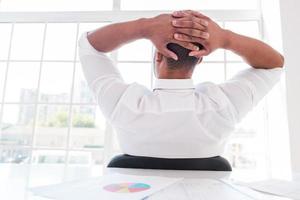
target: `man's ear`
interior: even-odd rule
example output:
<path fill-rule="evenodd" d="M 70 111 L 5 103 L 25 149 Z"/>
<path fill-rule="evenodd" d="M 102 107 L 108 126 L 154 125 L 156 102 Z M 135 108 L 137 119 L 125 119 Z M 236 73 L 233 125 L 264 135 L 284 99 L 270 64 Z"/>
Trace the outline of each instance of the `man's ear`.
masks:
<path fill-rule="evenodd" d="M 162 62 L 163 58 L 163 54 L 159 53 L 161 52 L 156 51 L 155 56 L 155 58 L 156 62 L 160 62 L 158 63 Z"/>

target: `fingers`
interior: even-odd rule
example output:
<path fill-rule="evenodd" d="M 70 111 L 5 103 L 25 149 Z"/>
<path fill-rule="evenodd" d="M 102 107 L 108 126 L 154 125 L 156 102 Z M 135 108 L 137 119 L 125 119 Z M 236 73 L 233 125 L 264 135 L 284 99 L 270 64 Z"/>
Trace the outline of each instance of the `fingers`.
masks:
<path fill-rule="evenodd" d="M 206 50 L 199 50 L 199 47 L 189 42 L 177 41 L 171 41 L 175 43 L 176 43 L 181 46 L 190 50 L 191 50 L 190 55 L 193 51 L 195 53 L 189 56 L 199 57 L 203 57 L 201 56 L 207 53 Z M 165 48 L 159 50 L 159 52 L 163 54 L 164 56 L 169 57 L 175 60 L 178 60 L 178 56 L 172 51 L 168 50 L 165 46 Z"/>
<path fill-rule="evenodd" d="M 181 11 L 176 11 L 172 13 L 172 16 L 176 18 L 181 18 L 189 15 L 193 15 L 193 16 L 205 19 L 209 19 L 210 18 L 204 15 L 199 12 L 191 10 L 183 10 Z"/>
<path fill-rule="evenodd" d="M 196 17 L 207 19 L 208 19 L 210 18 L 204 15 L 199 12 L 191 10 L 185 10 L 182 12 L 185 12 L 187 14 L 192 15 Z"/>
<path fill-rule="evenodd" d="M 184 34 L 188 36 L 196 37 L 204 39 L 209 39 L 209 33 L 195 29 L 179 28 L 177 28 L 176 31 L 176 33 L 180 33 Z M 179 36 L 179 37 L 183 37 L 184 36 Z M 176 37 L 178 37 L 178 36 L 179 35 L 175 36 Z"/>
<path fill-rule="evenodd" d="M 174 41 L 174 43 L 176 43 L 185 48 L 192 50 L 189 54 L 189 56 L 193 56 L 197 58 L 200 58 L 209 54 L 209 50 L 207 49 L 205 49 L 199 50 L 198 46 L 197 49 L 194 47 L 196 46 L 191 43 L 178 41 Z M 159 52 L 163 54 L 164 56 L 169 57 L 175 60 L 178 60 L 178 56 L 173 52 L 167 49 L 168 48 L 164 48 L 159 51 Z"/>
<path fill-rule="evenodd" d="M 194 51 L 199 51 L 199 47 L 195 45 L 190 42 L 179 41 L 177 40 L 178 41 L 173 41 L 173 42 L 178 44 L 179 45 L 187 49 Z"/>
<path fill-rule="evenodd" d="M 193 51 L 189 53 L 189 56 L 193 56 L 197 58 L 202 58 L 200 57 L 207 56 L 209 54 L 209 50 L 205 49 L 198 51 Z"/>
<path fill-rule="evenodd" d="M 174 36 L 174 38 L 178 41 L 189 42 L 194 43 L 198 43 L 203 44 L 207 41 L 204 39 L 202 39 L 198 37 L 189 36 L 184 34 L 175 33 Z"/>
<path fill-rule="evenodd" d="M 192 15 L 188 15 L 184 16 L 175 20 L 172 21 L 173 25 L 176 26 L 177 22 L 179 26 L 181 22 L 184 21 L 191 21 L 191 25 L 197 25 L 194 23 L 197 23 L 205 27 L 207 27 L 209 23 L 207 19 L 200 18 Z"/>
<path fill-rule="evenodd" d="M 187 16 L 188 14 L 183 11 L 176 11 L 172 13 L 172 16 L 176 18 L 179 18 Z"/>
<path fill-rule="evenodd" d="M 209 24 L 208 20 L 200 18 L 190 15 L 186 16 L 185 17 L 174 20 L 172 20 L 177 22 L 184 21 L 191 21 L 199 24 L 205 27 L 207 27 Z"/>
<path fill-rule="evenodd" d="M 207 23 L 202 20 L 201 21 L 200 23 L 194 21 L 186 20 L 183 18 L 180 20 L 174 20 L 173 19 L 172 24 L 174 27 L 183 28 L 191 28 L 201 30 L 205 30 L 207 25 Z"/>
<path fill-rule="evenodd" d="M 173 52 L 169 50 L 165 47 L 166 48 L 164 48 L 158 51 L 164 55 L 164 56 L 169 57 L 175 60 L 179 60 L 178 59 L 177 55 Z"/>

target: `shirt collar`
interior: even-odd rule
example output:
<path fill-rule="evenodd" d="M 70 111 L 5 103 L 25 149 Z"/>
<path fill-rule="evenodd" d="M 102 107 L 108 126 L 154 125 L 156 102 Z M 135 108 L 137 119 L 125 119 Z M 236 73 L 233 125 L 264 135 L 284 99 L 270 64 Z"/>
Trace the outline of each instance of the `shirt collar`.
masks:
<path fill-rule="evenodd" d="M 158 89 L 194 89 L 195 87 L 192 79 L 155 79 L 155 82 L 153 90 Z"/>

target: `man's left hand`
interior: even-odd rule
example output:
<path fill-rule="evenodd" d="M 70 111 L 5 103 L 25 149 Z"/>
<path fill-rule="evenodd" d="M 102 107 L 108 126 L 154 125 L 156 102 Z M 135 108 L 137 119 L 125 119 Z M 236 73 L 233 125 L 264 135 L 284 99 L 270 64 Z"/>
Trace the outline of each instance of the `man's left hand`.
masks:
<path fill-rule="evenodd" d="M 227 40 L 227 31 L 223 29 L 215 22 L 208 17 L 196 11 L 187 10 L 185 11 L 177 11 L 173 13 L 173 17 L 177 18 L 173 24 L 173 25 L 177 27 L 177 33 L 174 34 L 175 39 L 179 41 L 188 42 L 199 43 L 203 45 L 204 49 L 200 51 L 194 51 L 190 52 L 190 56 L 194 56 L 199 58 L 203 56 L 207 56 L 214 51 L 219 48 L 225 48 Z M 201 33 L 207 37 L 199 37 L 199 33 L 192 33 L 186 30 L 186 25 L 185 21 L 190 21 L 191 19 L 196 20 L 204 20 L 208 22 L 206 32 Z"/>

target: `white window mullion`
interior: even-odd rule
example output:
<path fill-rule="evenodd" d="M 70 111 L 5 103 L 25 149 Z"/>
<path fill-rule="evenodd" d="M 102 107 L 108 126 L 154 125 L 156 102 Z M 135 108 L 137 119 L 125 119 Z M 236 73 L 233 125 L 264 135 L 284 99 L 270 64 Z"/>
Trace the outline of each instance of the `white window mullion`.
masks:
<path fill-rule="evenodd" d="M 104 135 L 104 140 L 103 159 L 103 173 L 106 167 L 113 154 L 114 138 L 114 134 L 115 134 L 112 126 L 106 121 L 106 125 Z M 113 3 L 113 10 L 115 11 L 119 11 L 121 6 L 121 0 L 114 0 Z M 118 64 L 118 51 L 113 51 L 111 54 L 111 58 L 115 64 Z M 112 21 L 112 23 L 116 23 L 118 21 Z"/>
<path fill-rule="evenodd" d="M 26 186 L 28 189 L 31 174 L 32 166 L 33 154 L 35 143 L 36 138 L 36 134 L 38 115 L 38 111 L 39 107 L 37 103 L 39 99 L 39 95 L 41 78 L 43 62 L 42 62 L 44 55 L 45 42 L 46 38 L 47 27 L 47 23 L 45 23 L 42 46 L 41 60 L 39 69 L 38 82 L 36 93 L 36 98 L 34 104 L 34 114 L 33 127 L 31 141 L 29 155 L 29 170 L 27 174 L 26 181 Z"/>
<path fill-rule="evenodd" d="M 10 144 L 12 145 L 5 145 L 5 147 L 12 149 L 20 149 L 37 150 L 41 150 L 58 151 L 68 151 L 66 150 L 72 151 L 89 152 L 99 152 L 103 151 L 101 149 L 83 148 L 77 148 L 57 147 L 38 146 L 34 147 L 28 146 L 30 145 L 25 146 L 14 144 Z"/>
<path fill-rule="evenodd" d="M 113 10 L 120 10 L 121 8 L 121 0 L 113 0 Z"/>
<path fill-rule="evenodd" d="M 81 11 L 71 12 L 0 12 L 0 22 L 7 23 L 11 23 L 12 21 L 32 23 L 43 23 L 47 22 L 68 23 L 75 23 L 80 22 L 84 23 L 103 22 L 107 22 L 126 21 L 131 20 L 142 17 L 152 17 L 164 13 L 169 13 L 173 11 L 171 10 L 139 11 L 130 11 L 114 10 L 112 11 L 93 11 L 85 12 Z M 258 10 L 201 10 L 203 13 L 218 21 L 224 20 L 225 21 L 243 21 L 260 20 L 261 16 L 261 12 Z"/>
<path fill-rule="evenodd" d="M 11 52 L 12 42 L 14 31 L 14 29 L 15 23 L 12 23 L 11 31 L 10 36 L 9 48 L 7 57 L 7 61 L 6 65 L 4 81 L 2 93 L 3 93 L 2 98 L 1 105 L 2 105 L 0 109 L 0 141 L 2 141 L 2 129 L 3 117 L 4 105 L 6 89 L 8 76 L 10 61 Z"/>
<path fill-rule="evenodd" d="M 155 73 L 154 69 L 155 65 L 155 55 L 156 47 L 155 49 L 154 45 L 152 45 L 152 54 L 151 69 L 150 71 L 151 75 L 150 73 L 151 79 L 150 78 L 151 82 L 151 90 L 152 90 L 154 86 L 154 82 L 156 77 L 154 73 Z"/>
<path fill-rule="evenodd" d="M 68 126 L 67 135 L 65 160 L 64 175 L 63 180 L 65 180 L 69 163 L 70 152 L 71 142 L 72 121 L 73 119 L 73 100 L 75 83 L 76 73 L 76 68 L 77 50 L 77 42 L 79 35 L 79 27 L 80 23 L 78 21 L 77 25 L 76 34 L 75 48 L 74 53 L 73 67 L 72 84 L 70 98 L 69 110 L 68 117 Z"/>
<path fill-rule="evenodd" d="M 43 36 L 42 48 L 41 59 L 38 78 L 38 83 L 36 93 L 36 98 L 34 104 L 34 116 L 33 127 L 31 143 L 31 147 L 33 147 L 35 146 L 36 138 L 36 133 L 38 117 L 38 111 L 39 107 L 38 104 L 40 92 L 41 77 L 42 73 L 43 65 L 43 61 L 45 45 L 47 29 L 47 23 L 45 23 L 44 31 Z M 33 155 L 31 151 L 29 162 L 31 163 Z"/>
<path fill-rule="evenodd" d="M 264 105 L 264 113 L 263 111 L 264 119 L 264 131 L 263 136 L 265 145 L 264 146 L 264 150 L 265 154 L 264 156 L 266 161 L 265 166 L 266 167 L 265 172 L 267 178 L 271 178 L 272 176 L 272 171 L 271 158 L 271 154 L 270 145 L 271 147 L 270 140 L 271 138 L 269 128 L 269 121 L 268 102 L 268 96 L 266 96 L 263 103 Z M 261 38 L 264 42 L 266 40 L 266 36 L 264 28 L 264 19 L 262 14 L 260 17 L 260 20 L 257 20 L 259 32 Z M 262 13 L 263 9 L 261 0 L 259 0 L 258 6 L 259 6 L 260 13 Z"/>
<path fill-rule="evenodd" d="M 66 106 L 70 105 L 70 103 L 64 102 L 54 103 L 56 102 L 39 102 L 35 103 L 31 102 L 6 102 L 3 104 L 8 105 L 42 105 L 46 106 L 51 105 Z M 94 106 L 98 104 L 94 103 L 72 103 L 73 105 L 74 107 L 74 105 L 81 106 Z"/>
<path fill-rule="evenodd" d="M 227 80 L 228 76 L 227 75 L 227 62 L 228 64 L 227 58 L 227 54 L 225 49 L 223 50 L 224 62 L 224 80 Z M 222 21 L 222 27 L 225 28 L 225 21 Z"/>
<path fill-rule="evenodd" d="M 59 62 L 62 63 L 73 63 L 73 61 L 69 60 L 42 60 L 44 61 L 38 60 L 11 60 L 9 61 L 10 63 L 15 62 L 23 62 L 21 63 L 28 62 L 32 63 L 36 62 L 38 63 L 42 62 L 53 63 Z M 148 64 L 152 64 L 153 61 L 147 61 L 129 60 L 124 61 L 120 60 L 122 61 L 118 61 L 118 63 L 129 63 Z M 113 60 L 117 60 L 117 52 L 113 52 L 111 55 L 111 57 Z M 201 63 L 222 63 L 225 61 L 204 61 Z M 229 63 L 242 63 L 242 61 L 236 61 L 232 60 L 234 61 L 226 61 Z M 0 62 L 7 62 L 7 60 L 0 60 Z M 76 63 L 79 63 L 79 61 L 76 61 Z"/>
<path fill-rule="evenodd" d="M 10 59 L 10 62 L 60 62 L 73 63 L 73 60 L 14 60 Z M 5 62 L 8 60 L 0 60 L 0 62 Z M 76 61 L 77 63 L 80 61 Z"/>
<path fill-rule="evenodd" d="M 38 82 L 36 93 L 36 98 L 34 104 L 34 117 L 32 133 L 30 148 L 29 153 L 29 165 L 28 172 L 26 175 L 26 188 L 29 188 L 29 184 L 32 170 L 32 163 L 34 152 L 33 154 L 35 142 L 36 136 L 36 129 L 38 117 L 38 108 L 39 108 L 37 103 L 39 99 L 39 94 L 41 78 L 42 68 L 43 62 L 42 62 L 44 54 L 45 43 L 47 27 L 47 23 L 45 23 L 44 31 L 43 36 L 41 59 L 40 65 L 39 69 Z"/>

